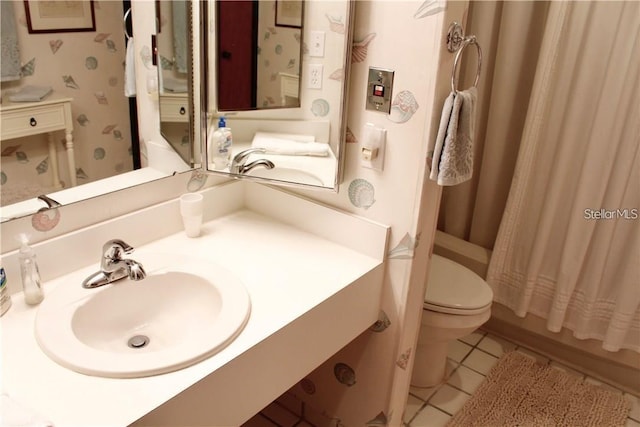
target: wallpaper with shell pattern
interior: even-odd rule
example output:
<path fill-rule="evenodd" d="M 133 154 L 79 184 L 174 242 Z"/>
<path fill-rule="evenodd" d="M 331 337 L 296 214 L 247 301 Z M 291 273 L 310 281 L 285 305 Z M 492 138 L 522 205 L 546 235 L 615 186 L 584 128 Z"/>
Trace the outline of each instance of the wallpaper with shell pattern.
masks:
<path fill-rule="evenodd" d="M 29 34 L 26 22 L 24 1 L 13 0 L 18 32 L 23 77 L 18 82 L 2 83 L 3 100 L 10 93 L 26 85 L 51 86 L 56 94 L 72 98 L 73 134 L 78 183 L 82 184 L 132 170 L 131 143 L 128 100 L 124 97 L 123 80 L 123 64 L 125 53 L 125 44 L 122 23 L 122 1 L 94 1 L 96 26 L 96 32 L 69 32 L 38 34 Z M 7 203 L 25 192 L 36 191 L 36 195 L 50 191 L 51 177 L 46 135 L 35 136 L 2 141 L 1 177 L 3 204 Z M 61 164 L 60 172 L 62 181 L 68 186 L 69 180 L 63 143 L 64 137 L 63 132 L 58 132 L 54 135 L 59 144 L 57 148 Z"/>
<path fill-rule="evenodd" d="M 438 108 L 434 96 L 446 4 L 444 0 L 414 1 L 355 1 L 355 27 L 351 58 L 350 85 L 346 143 L 345 175 L 337 195 L 304 192 L 305 195 L 391 226 L 389 250 L 387 254 L 387 270 L 378 320 L 366 331 L 291 389 L 290 393 L 306 403 L 307 413 L 314 414 L 313 423 L 320 426 L 401 426 L 409 384 L 414 345 L 422 309 L 426 266 L 435 227 L 435 212 L 439 195 L 437 188 L 424 180 L 426 144 L 431 132 L 431 118 Z M 389 114 L 365 110 L 365 105 L 368 70 L 370 65 L 395 70 L 391 110 Z M 387 130 L 384 170 L 379 172 L 360 166 L 361 133 L 367 122 Z"/>

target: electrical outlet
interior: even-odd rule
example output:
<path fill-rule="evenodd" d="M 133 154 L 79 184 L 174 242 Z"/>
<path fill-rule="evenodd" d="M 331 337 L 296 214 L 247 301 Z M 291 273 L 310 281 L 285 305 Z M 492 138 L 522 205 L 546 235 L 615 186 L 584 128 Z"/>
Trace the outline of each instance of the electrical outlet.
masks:
<path fill-rule="evenodd" d="M 307 88 L 312 89 L 322 89 L 323 65 L 321 64 L 308 64 L 308 75 Z"/>

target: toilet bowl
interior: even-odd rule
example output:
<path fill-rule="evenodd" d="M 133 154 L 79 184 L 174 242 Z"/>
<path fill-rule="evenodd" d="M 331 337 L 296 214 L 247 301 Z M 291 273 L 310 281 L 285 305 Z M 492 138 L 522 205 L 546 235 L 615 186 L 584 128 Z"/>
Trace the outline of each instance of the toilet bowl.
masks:
<path fill-rule="evenodd" d="M 431 261 L 424 301 L 421 325 L 412 376 L 411 385 L 417 387 L 432 387 L 444 380 L 449 342 L 468 335 L 484 323 L 490 318 L 493 293 L 488 284 L 479 276 L 462 265 L 443 257 L 434 254 Z"/>

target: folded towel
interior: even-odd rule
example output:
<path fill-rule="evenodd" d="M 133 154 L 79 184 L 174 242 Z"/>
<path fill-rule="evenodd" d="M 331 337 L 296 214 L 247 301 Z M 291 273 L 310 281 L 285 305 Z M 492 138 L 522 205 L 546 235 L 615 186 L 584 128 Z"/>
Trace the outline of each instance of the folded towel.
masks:
<path fill-rule="evenodd" d="M 473 173 L 473 141 L 475 126 L 475 107 L 477 96 L 476 88 L 450 94 L 445 101 L 441 117 L 441 121 L 435 143 L 428 150 L 428 160 L 431 164 L 430 179 L 437 181 L 438 185 L 449 186 L 459 184 L 470 179 Z"/>
<path fill-rule="evenodd" d="M 29 85 L 21 88 L 19 91 L 14 93 L 9 96 L 9 99 L 14 102 L 37 102 L 42 100 L 52 92 L 52 88 L 49 86 L 35 86 Z"/>
<path fill-rule="evenodd" d="M 133 38 L 129 37 L 126 43 L 125 69 L 124 78 L 124 93 L 126 97 L 136 97 L 135 65 L 135 52 Z"/>
<path fill-rule="evenodd" d="M 180 80 L 171 78 L 167 78 L 163 80 L 163 88 L 167 91 L 177 93 L 185 93 L 188 91 L 188 87 L 187 80 Z"/>
<path fill-rule="evenodd" d="M 309 141 L 310 136 L 304 135 L 273 134 L 269 133 L 256 132 L 253 139 L 252 144 L 252 148 L 262 148 L 266 150 L 266 154 L 288 155 L 299 156 L 312 156 L 325 157 L 329 155 L 330 149 L 328 144 L 315 142 L 312 139 Z M 305 139 L 308 141 L 301 141 L 300 139 Z"/>
<path fill-rule="evenodd" d="M 3 393 L 0 399 L 0 427 L 53 427 L 53 424 L 32 409 L 27 408 L 7 395 Z"/>

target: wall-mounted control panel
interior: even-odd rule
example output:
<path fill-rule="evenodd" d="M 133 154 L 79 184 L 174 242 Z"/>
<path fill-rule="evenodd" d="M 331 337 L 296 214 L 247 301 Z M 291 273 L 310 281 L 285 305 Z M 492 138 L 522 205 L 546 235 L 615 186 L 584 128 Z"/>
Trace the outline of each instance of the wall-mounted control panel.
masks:
<path fill-rule="evenodd" d="M 381 112 L 390 113 L 393 81 L 394 75 L 394 71 L 380 68 L 369 67 L 366 101 L 366 109 Z"/>

